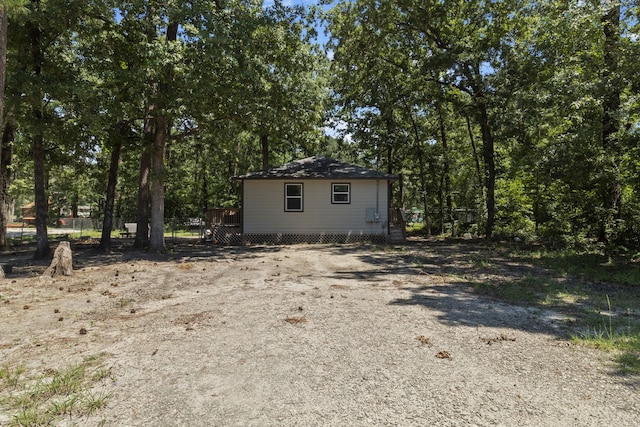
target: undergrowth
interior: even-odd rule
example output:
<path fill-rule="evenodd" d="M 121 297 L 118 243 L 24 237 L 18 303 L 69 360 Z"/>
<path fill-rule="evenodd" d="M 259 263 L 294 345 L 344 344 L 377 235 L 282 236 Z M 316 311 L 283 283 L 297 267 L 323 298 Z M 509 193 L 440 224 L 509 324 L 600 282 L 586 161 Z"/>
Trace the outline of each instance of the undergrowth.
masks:
<path fill-rule="evenodd" d="M 0 366 L 0 409 L 11 415 L 8 426 L 32 426 L 57 425 L 65 416 L 71 420 L 75 417 L 87 416 L 92 415 L 106 406 L 110 395 L 105 389 L 105 383 L 111 376 L 111 369 L 104 367 L 100 361 L 103 355 L 97 355 L 85 359 L 81 363 L 59 370 L 49 369 L 40 374 L 28 375 L 23 366 Z"/>
<path fill-rule="evenodd" d="M 558 273 L 549 275 L 545 274 L 528 273 L 518 278 L 489 283 L 481 282 L 472 284 L 476 292 L 514 303 L 521 303 L 555 310 L 570 318 L 574 331 L 572 338 L 574 342 L 616 353 L 614 359 L 622 372 L 640 374 L 640 265 L 634 257 L 605 255 L 603 251 L 596 249 L 551 251 L 540 249 L 533 250 L 520 248 L 506 253 L 509 258 L 516 258 L 519 262 L 547 268 Z"/>

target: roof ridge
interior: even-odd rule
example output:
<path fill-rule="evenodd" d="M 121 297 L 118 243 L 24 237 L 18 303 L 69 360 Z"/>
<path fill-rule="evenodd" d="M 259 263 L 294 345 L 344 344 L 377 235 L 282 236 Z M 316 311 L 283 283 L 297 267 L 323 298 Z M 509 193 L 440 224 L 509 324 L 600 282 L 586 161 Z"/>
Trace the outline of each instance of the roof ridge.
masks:
<path fill-rule="evenodd" d="M 256 172 L 252 172 L 242 175 L 233 178 L 240 180 L 247 179 L 374 179 L 397 180 L 398 176 L 391 174 L 370 169 L 365 167 L 318 155 L 292 161 L 288 163 Z"/>

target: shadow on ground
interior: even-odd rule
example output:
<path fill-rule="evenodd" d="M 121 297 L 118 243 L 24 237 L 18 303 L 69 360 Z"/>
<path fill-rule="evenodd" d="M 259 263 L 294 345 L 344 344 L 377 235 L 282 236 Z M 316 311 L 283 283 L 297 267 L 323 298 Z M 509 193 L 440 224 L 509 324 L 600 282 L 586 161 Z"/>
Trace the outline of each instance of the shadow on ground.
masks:
<path fill-rule="evenodd" d="M 525 259 L 509 257 L 509 251 L 520 248 L 500 246 L 482 241 L 452 241 L 425 240 L 411 242 L 402 246 L 370 247 L 360 253 L 360 259 L 372 266 L 370 270 L 356 272 L 337 272 L 336 276 L 345 279 L 366 279 L 370 281 L 383 281 L 385 275 L 420 275 L 425 277 L 423 286 L 407 286 L 410 296 L 391 300 L 390 305 L 417 305 L 436 313 L 442 323 L 448 325 L 480 326 L 512 328 L 528 332 L 550 334 L 564 341 L 574 336 L 586 338 L 597 346 L 599 339 L 632 342 L 637 344 L 614 344 L 622 353 L 616 359 L 619 367 L 617 374 L 628 378 L 628 363 L 638 363 L 640 356 L 637 351 L 640 340 L 640 298 L 638 287 L 625 283 L 605 283 L 586 279 L 582 276 L 562 274 L 529 262 Z M 356 246 L 333 249 L 338 253 L 359 250 Z"/>
<path fill-rule="evenodd" d="M 166 253 L 159 254 L 133 248 L 133 238 L 113 239 L 111 251 L 105 253 L 98 250 L 99 243 L 98 239 L 87 239 L 71 240 L 74 269 L 111 265 L 119 263 L 140 260 L 171 263 L 182 263 L 215 258 L 220 260 L 229 259 L 237 260 L 254 258 L 265 252 L 278 252 L 282 248 L 278 246 L 221 246 L 203 242 L 195 238 L 185 238 L 167 239 L 166 245 L 167 249 Z M 42 274 L 52 259 L 36 260 L 32 259 L 35 252 L 35 242 L 25 242 L 13 246 L 11 250 L 0 254 L 0 264 L 10 266 L 11 272 L 7 273 L 7 278 L 31 277 Z M 53 254 L 61 239 L 50 240 L 51 253 Z"/>

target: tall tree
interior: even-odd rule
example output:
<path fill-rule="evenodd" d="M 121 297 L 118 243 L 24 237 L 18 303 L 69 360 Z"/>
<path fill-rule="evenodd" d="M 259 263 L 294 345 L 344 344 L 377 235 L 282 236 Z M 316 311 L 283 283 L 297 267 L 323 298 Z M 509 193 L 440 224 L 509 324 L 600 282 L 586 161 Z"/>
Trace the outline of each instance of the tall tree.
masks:
<path fill-rule="evenodd" d="M 9 178 L 8 169 L 11 162 L 11 154 L 10 145 L 13 139 L 13 133 L 15 129 L 15 119 L 12 115 L 6 119 L 4 109 L 6 70 L 7 47 L 8 27 L 8 18 L 10 13 L 15 13 L 21 10 L 27 0 L 2 0 L 0 3 L 0 140 L 2 143 L 0 146 L 0 250 L 8 249 L 7 232 L 7 220 L 9 196 L 7 191 Z"/>
<path fill-rule="evenodd" d="M 126 124 L 122 122 L 118 124 L 114 133 L 114 140 L 111 146 L 111 151 L 108 178 L 105 197 L 104 218 L 101 238 L 99 248 L 100 251 L 107 252 L 111 251 L 111 232 L 113 228 L 113 217 L 116 193 L 118 170 L 120 159 L 120 155 L 123 144 L 123 139 L 125 139 L 129 128 Z"/>
<path fill-rule="evenodd" d="M 60 120 L 59 102 L 73 96 L 74 88 L 75 70 L 70 62 L 72 57 L 70 53 L 73 31 L 79 23 L 79 18 L 86 9 L 83 0 L 72 0 L 60 2 L 43 2 L 39 0 L 31 0 L 27 6 L 27 11 L 24 17 L 17 19 L 10 18 L 9 25 L 10 43 L 14 51 L 22 53 L 15 55 L 15 67 L 12 73 L 13 95 L 23 106 L 18 122 L 29 136 L 33 158 L 34 172 L 34 191 L 36 211 L 36 247 L 35 258 L 47 258 L 50 254 L 47 232 L 47 220 L 48 200 L 46 180 L 47 171 L 46 148 L 52 135 L 46 133 L 52 123 Z"/>
<path fill-rule="evenodd" d="M 447 2 L 401 0 L 398 4 L 402 15 L 397 23 L 401 31 L 407 33 L 407 39 L 426 49 L 429 54 L 421 59 L 423 68 L 429 70 L 439 70 L 438 83 L 453 87 L 468 95 L 468 100 L 481 131 L 484 172 L 484 184 L 486 191 L 486 222 L 485 233 L 487 237 L 491 237 L 495 226 L 495 190 L 496 178 L 494 121 L 491 112 L 495 90 L 495 82 L 493 77 L 500 69 L 508 55 L 515 28 L 513 20 L 517 6 L 517 1 L 489 2 L 481 0 Z"/>
<path fill-rule="evenodd" d="M 44 115 L 44 89 L 36 89 L 36 93 L 31 93 L 31 111 L 34 127 L 32 138 L 32 145 L 34 165 L 35 222 L 36 226 L 36 252 L 33 257 L 37 259 L 49 257 L 50 253 L 47 230 L 47 215 L 48 203 L 45 182 Z M 30 71 L 38 86 L 42 77 L 42 69 L 44 58 L 44 42 L 42 38 L 42 31 L 37 23 L 33 18 L 33 14 L 40 11 L 40 2 L 36 0 L 31 0 L 32 7 L 30 20 L 25 25 L 26 34 L 29 39 L 29 45 L 28 49 L 30 62 Z"/>
<path fill-rule="evenodd" d="M 620 220 L 622 215 L 622 183 L 619 169 L 620 165 L 619 120 L 622 87 L 619 74 L 620 38 L 620 11 L 621 5 L 617 0 L 606 5 L 606 9 L 601 17 L 602 31 L 604 36 L 603 47 L 603 59 L 602 76 L 603 84 L 602 105 L 603 109 L 602 120 L 602 144 L 603 154 L 610 164 L 605 166 L 608 173 L 603 174 L 604 180 L 601 184 L 602 201 L 605 214 L 602 219 L 599 228 L 599 239 L 605 242 L 609 240 L 615 226 L 615 221 Z"/>
<path fill-rule="evenodd" d="M 274 153 L 283 152 L 285 147 L 290 144 L 304 146 L 320 139 L 318 129 L 322 124 L 326 99 L 326 90 L 323 85 L 325 79 L 326 59 L 311 42 L 309 35 L 309 22 L 304 8 L 300 6 L 286 6 L 279 1 L 271 6 L 248 9 L 244 15 L 244 22 L 239 22 L 236 31 L 240 30 L 235 37 L 232 56 L 237 62 L 239 70 L 234 79 L 233 87 L 240 89 L 234 92 L 234 116 L 243 118 L 246 129 L 254 133 L 259 141 L 263 168 L 267 168 Z"/>
<path fill-rule="evenodd" d="M 151 154 L 151 231 L 149 245 L 150 250 L 156 252 L 164 252 L 164 209 L 165 187 L 165 160 L 166 146 L 169 136 L 172 119 L 169 113 L 174 71 L 173 72 L 174 62 L 178 59 L 174 52 L 173 59 L 167 62 L 161 72 L 158 87 L 158 95 L 160 100 L 154 109 L 155 115 L 154 139 Z M 175 44 L 177 39 L 178 23 L 170 15 L 166 31 L 166 44 Z"/>

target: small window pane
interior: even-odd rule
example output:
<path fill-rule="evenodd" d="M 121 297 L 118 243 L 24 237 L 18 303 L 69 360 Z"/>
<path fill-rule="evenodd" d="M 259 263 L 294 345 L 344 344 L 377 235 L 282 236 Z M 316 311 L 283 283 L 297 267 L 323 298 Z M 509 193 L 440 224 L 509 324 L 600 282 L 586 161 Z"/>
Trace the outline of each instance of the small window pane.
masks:
<path fill-rule="evenodd" d="M 287 201 L 287 210 L 294 210 L 298 211 L 302 209 L 302 199 L 300 198 L 288 198 Z"/>
<path fill-rule="evenodd" d="M 303 212 L 303 184 L 299 183 L 292 183 L 290 184 L 285 184 L 285 211 Z"/>
<path fill-rule="evenodd" d="M 340 183 L 338 184 L 332 184 L 332 198 L 331 202 L 335 204 L 350 204 L 350 183 Z"/>
<path fill-rule="evenodd" d="M 301 196 L 302 194 L 302 186 L 299 184 L 287 184 L 287 196 Z"/>

